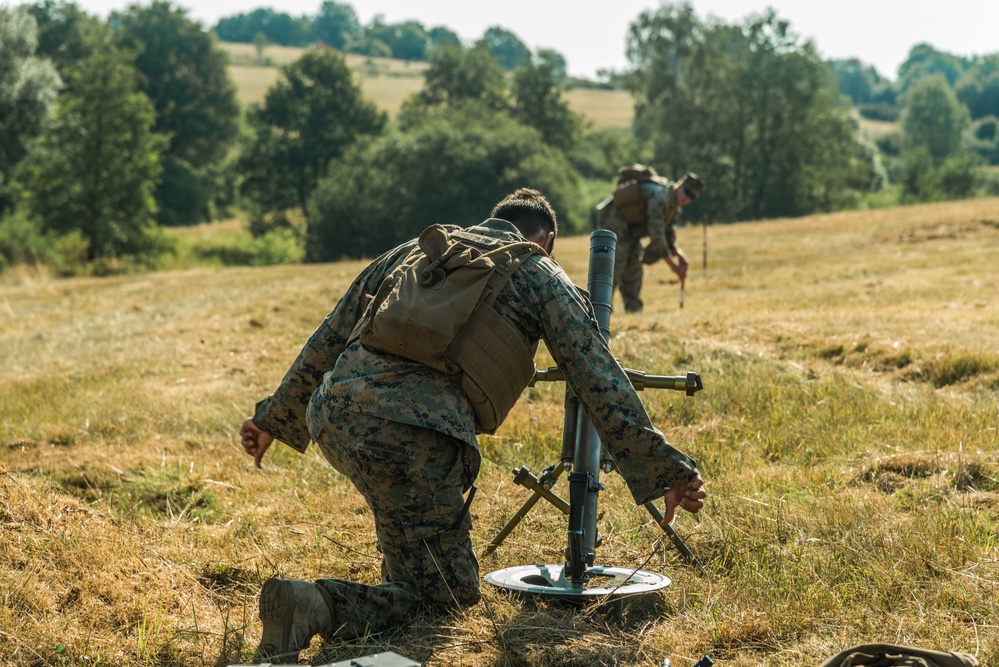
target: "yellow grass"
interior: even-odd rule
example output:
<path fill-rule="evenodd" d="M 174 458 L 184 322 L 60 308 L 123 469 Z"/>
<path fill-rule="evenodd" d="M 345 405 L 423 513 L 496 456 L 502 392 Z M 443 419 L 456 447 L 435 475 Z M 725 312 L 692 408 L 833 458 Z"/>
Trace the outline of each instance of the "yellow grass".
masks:
<path fill-rule="evenodd" d="M 999 664 L 999 453 L 999 198 L 708 228 L 708 270 L 702 267 L 702 227 L 679 228 L 679 241 L 691 260 L 684 309 L 678 308 L 679 285 L 663 265 L 647 268 L 644 314 L 612 316 L 612 348 L 625 365 L 655 373 L 700 372 L 706 389 L 694 397 L 657 390 L 642 394 L 654 420 L 675 443 L 697 459 L 709 486 L 709 502 L 699 517 L 680 516 L 675 526 L 708 569 L 703 577 L 684 564 L 614 474 L 602 477 L 600 562 L 667 573 L 674 581 L 663 593 L 635 600 L 618 620 L 589 611 L 518 601 L 485 584 L 486 603 L 449 617 L 419 616 L 409 628 L 361 641 L 314 646 L 303 656 L 324 663 L 391 649 L 433 666 L 661 665 L 665 656 L 682 667 L 709 653 L 726 667 L 813 665 L 854 642 L 881 641 L 969 651 L 987 665 Z M 58 281 L 23 273 L 0 278 L 0 656 L 11 665 L 219 665 L 249 661 L 260 630 L 254 607 L 261 583 L 272 574 L 309 579 L 328 575 L 371 583 L 379 577 L 374 534 L 361 497 L 312 450 L 304 457 L 278 446 L 258 472 L 238 446 L 237 425 L 279 380 L 292 357 L 364 262 L 331 265 L 167 271 L 134 276 Z M 480 552 L 528 495 L 511 481 L 510 468 L 525 464 L 538 471 L 557 457 L 563 388 L 547 382 L 528 390 L 497 436 L 481 439 L 485 462 L 475 503 L 473 541 Z M 481 570 L 562 560 L 566 522 L 552 507 L 537 506 Z M 577 282 L 586 283 L 587 239 L 560 240 L 557 257 Z M 189 241 L 210 230 L 184 230 Z"/>
<path fill-rule="evenodd" d="M 422 89 L 424 72 L 428 64 L 421 62 L 410 62 L 387 58 L 370 58 L 353 54 L 346 54 L 347 63 L 356 74 L 364 95 L 393 118 L 405 99 Z M 230 56 L 229 72 L 237 89 L 238 98 L 243 105 L 262 102 L 268 88 L 278 80 L 279 74 L 277 67 L 292 62 L 302 54 L 305 49 L 294 47 L 266 46 L 262 58 L 268 62 L 262 64 L 253 45 L 222 42 L 221 46 Z M 574 89 L 567 92 L 565 97 L 572 110 L 583 115 L 597 127 L 630 127 L 633 113 L 632 97 L 624 91 Z"/>
<path fill-rule="evenodd" d="M 633 120 L 634 101 L 630 93 L 620 90 L 610 90 L 588 89 L 579 88 L 570 90 L 565 93 L 565 98 L 571 109 L 593 122 L 598 127 L 617 127 L 630 128 Z"/>
<path fill-rule="evenodd" d="M 898 130 L 899 126 L 897 122 L 889 121 L 883 121 L 861 118 L 860 123 L 861 127 L 874 139 Z"/>
<path fill-rule="evenodd" d="M 230 61 L 234 64 L 245 64 L 256 63 L 258 59 L 258 52 L 255 45 L 251 44 L 220 42 L 220 47 L 229 54 Z M 284 65 L 294 61 L 303 53 L 304 49 L 299 47 L 289 47 L 277 45 L 266 45 L 261 53 L 262 57 L 269 60 L 276 66 Z"/>
<path fill-rule="evenodd" d="M 419 92 L 423 86 L 423 78 L 393 78 L 378 76 L 380 77 L 362 77 L 360 82 L 362 91 L 366 98 L 374 101 L 378 107 L 393 117 L 397 114 L 403 102 L 412 95 Z"/>
<path fill-rule="evenodd" d="M 272 67 L 263 67 L 251 65 L 238 65 L 234 64 L 229 66 L 229 74 L 235 85 L 240 103 L 244 106 L 255 103 L 262 103 L 268 90 L 280 79 L 279 69 Z"/>
<path fill-rule="evenodd" d="M 370 77 L 358 75 L 361 88 L 365 97 L 376 102 L 378 106 L 392 116 L 396 114 L 406 98 L 422 89 L 422 77 L 394 77 L 380 76 Z M 272 67 L 262 67 L 247 65 L 231 65 L 229 71 L 237 90 L 240 101 L 243 105 L 262 102 L 268 89 L 279 80 L 279 70 Z"/>

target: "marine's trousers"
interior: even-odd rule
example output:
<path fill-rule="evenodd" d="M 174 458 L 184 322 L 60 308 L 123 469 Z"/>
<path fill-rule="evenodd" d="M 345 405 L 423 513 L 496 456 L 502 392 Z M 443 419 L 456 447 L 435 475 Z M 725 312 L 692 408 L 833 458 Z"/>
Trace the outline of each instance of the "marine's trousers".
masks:
<path fill-rule="evenodd" d="M 644 226 L 632 227 L 618 216 L 611 205 L 602 216 L 599 222 L 600 227 L 614 232 L 617 237 L 614 270 L 613 287 L 620 291 L 626 312 L 640 312 L 644 306 L 640 296 L 643 282 L 643 247 L 641 241 L 646 228 Z"/>
<path fill-rule="evenodd" d="M 405 625 L 422 606 L 458 608 L 474 604 L 480 599 L 478 563 L 470 539 L 471 520 L 464 505 L 463 491 L 470 485 L 478 467 L 477 459 L 470 466 L 464 443 L 436 431 L 400 424 L 356 412 L 335 424 L 323 423 L 321 431 L 313 436 L 330 464 L 348 477 L 367 502 L 373 514 L 378 542 L 383 556 L 381 585 L 366 585 L 338 579 L 321 579 L 316 582 L 330 593 L 334 603 L 333 614 L 338 637 L 353 638 Z"/>

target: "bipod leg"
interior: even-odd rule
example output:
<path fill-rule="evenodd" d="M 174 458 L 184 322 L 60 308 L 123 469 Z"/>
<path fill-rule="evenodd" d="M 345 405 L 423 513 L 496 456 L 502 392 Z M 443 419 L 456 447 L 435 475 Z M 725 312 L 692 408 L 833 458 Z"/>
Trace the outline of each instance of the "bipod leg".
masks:
<path fill-rule="evenodd" d="M 703 566 L 690 550 L 679 535 L 671 525 L 662 523 L 665 517 L 664 515 L 654 503 L 650 502 L 643 505 L 656 521 L 663 529 L 673 544 L 685 559 L 689 563 L 695 565 L 700 571 L 702 575 L 706 575 L 706 571 Z"/>
<path fill-rule="evenodd" d="M 539 500 L 543 498 L 551 503 L 566 515 L 570 509 L 568 503 L 550 491 L 550 487 L 565 470 L 565 463 L 560 463 L 556 466 L 550 466 L 543 471 L 540 479 L 534 476 L 526 466 L 514 470 L 514 482 L 533 491 L 532 495 L 528 499 L 492 540 L 483 553 L 483 557 L 491 555 L 502 543 Z"/>

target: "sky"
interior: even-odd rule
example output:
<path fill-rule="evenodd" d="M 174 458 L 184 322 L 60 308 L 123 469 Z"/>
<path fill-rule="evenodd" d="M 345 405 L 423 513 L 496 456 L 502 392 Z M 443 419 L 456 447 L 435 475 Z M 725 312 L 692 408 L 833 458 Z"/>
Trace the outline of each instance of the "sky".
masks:
<path fill-rule="evenodd" d="M 822 57 L 838 59 L 856 57 L 892 80 L 913 46 L 924 41 L 940 50 L 961 56 L 981 55 L 999 52 L 999 0 L 769 0 L 690 0 L 699 18 L 713 16 L 734 24 L 771 6 L 801 38 L 811 40 Z M 643 11 L 654 10 L 663 3 L 656 0 L 503 0 L 495 3 L 476 0 L 347 0 L 364 25 L 380 14 L 388 24 L 414 19 L 428 27 L 447 26 L 469 44 L 481 36 L 487 28 L 498 25 L 516 34 L 530 49 L 553 48 L 566 58 L 569 74 L 593 78 L 600 69 L 626 70 L 625 42 L 629 24 Z M 188 9 L 190 17 L 210 27 L 221 18 L 267 6 L 296 16 L 317 14 L 322 0 L 174 0 L 175 4 Z M 133 4 L 135 0 L 73 0 L 86 11 L 102 17 Z"/>

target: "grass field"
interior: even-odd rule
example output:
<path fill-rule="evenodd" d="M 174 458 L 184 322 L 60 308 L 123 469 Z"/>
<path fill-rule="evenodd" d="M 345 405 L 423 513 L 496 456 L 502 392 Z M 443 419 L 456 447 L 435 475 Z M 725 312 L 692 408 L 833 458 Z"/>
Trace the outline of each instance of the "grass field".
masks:
<path fill-rule="evenodd" d="M 899 123 L 891 121 L 881 121 L 861 118 L 861 126 L 872 138 L 876 139 L 899 129 Z"/>
<path fill-rule="evenodd" d="M 369 58 L 352 54 L 346 54 L 347 63 L 356 74 L 364 95 L 393 117 L 405 99 L 422 89 L 426 63 L 404 61 L 386 58 Z M 302 54 L 303 49 L 294 47 L 266 46 L 261 57 L 267 62 L 261 63 L 254 45 L 223 42 L 221 46 L 229 55 L 231 63 L 229 69 L 230 75 L 236 85 L 238 98 L 243 105 L 262 102 L 268 88 L 279 79 L 278 67 L 290 63 Z M 574 89 L 566 92 L 566 99 L 572 110 L 583 115 L 596 127 L 630 127 L 633 114 L 633 99 L 624 91 L 585 89 Z"/>
<path fill-rule="evenodd" d="M 642 395 L 657 426 L 700 463 L 710 495 L 702 513 L 678 517 L 676 528 L 707 568 L 703 577 L 684 563 L 644 511 L 633 506 L 619 475 L 602 477 L 600 563 L 662 572 L 674 580 L 663 593 L 637 598 L 618 621 L 590 611 L 519 601 L 485 584 L 485 603 L 450 617 L 419 616 L 409 628 L 351 643 L 314 644 L 302 657 L 324 663 L 391 649 L 431 666 L 660 666 L 664 657 L 683 667 L 710 653 L 720 667 L 815 666 L 845 646 L 874 640 L 968 651 L 986 665 L 999 665 L 999 198 L 707 228 L 707 269 L 701 227 L 677 230 L 692 263 L 683 310 L 678 307 L 678 284 L 661 264 L 647 270 L 643 315 L 613 314 L 611 347 L 626 366 L 656 373 L 700 372 L 706 388 L 694 397 L 651 389 Z M 238 445 L 238 424 L 277 382 L 307 336 L 334 303 L 362 262 L 325 265 L 180 270 L 100 279 L 51 280 L 25 274 L 0 276 L 0 656 L 11 665 L 222 665 L 249 661 L 260 632 L 255 606 L 261 583 L 273 574 L 310 580 L 324 575 L 374 583 L 379 577 L 374 535 L 361 497 L 311 449 L 304 457 L 278 446 L 257 471 Z M 481 440 L 485 460 L 474 505 L 474 542 L 480 552 L 528 496 L 509 472 L 524 463 L 536 471 L 557 459 L 562 421 L 562 387 L 546 382 L 527 391 L 498 435 Z M 537 506 L 481 570 L 561 561 L 566 523 L 553 507 Z M 576 282 L 586 283 L 587 239 L 561 239 L 556 256 Z"/>

